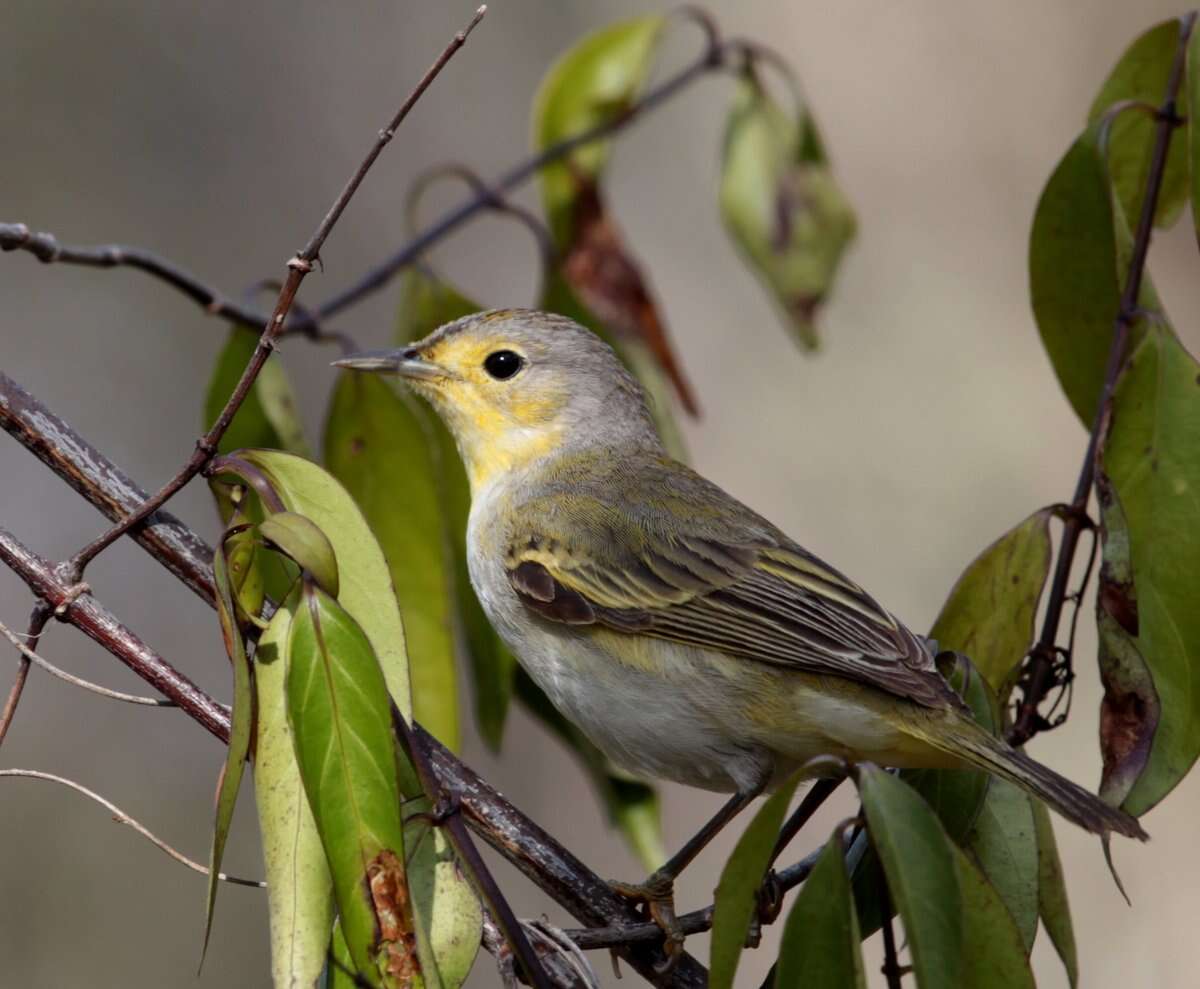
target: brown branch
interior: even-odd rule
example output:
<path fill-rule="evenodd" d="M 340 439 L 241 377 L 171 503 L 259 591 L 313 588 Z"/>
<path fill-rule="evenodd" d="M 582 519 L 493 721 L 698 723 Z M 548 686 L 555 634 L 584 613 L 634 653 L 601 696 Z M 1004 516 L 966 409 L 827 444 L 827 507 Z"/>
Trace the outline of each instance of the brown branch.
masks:
<path fill-rule="evenodd" d="M 1095 462 L 1105 415 L 1126 358 L 1130 331 L 1138 317 L 1138 302 L 1173 130 L 1182 122 L 1177 114 L 1176 100 L 1185 70 L 1188 44 L 1197 16 L 1194 11 L 1181 20 L 1179 39 L 1162 104 L 1158 109 L 1152 157 L 1128 271 L 1117 314 L 1102 389 L 1094 415 L 1088 443 L 1070 505 L 1065 512 L 1063 531 L 1040 635 L 1029 655 L 1019 683 L 1022 695 L 1008 738 L 1013 745 L 1022 745 L 1034 735 L 1053 726 L 1039 711 L 1039 706 L 1056 684 L 1071 678 L 1071 655 L 1057 646 L 1059 628 L 1068 593 L 1069 580 L 1081 533 L 1091 526 L 1087 512 L 1095 475 Z"/>
<path fill-rule="evenodd" d="M 385 128 L 379 132 L 375 141 L 302 250 L 287 263 L 287 274 L 273 311 L 264 327 L 257 346 L 233 392 L 210 429 L 198 440 L 191 456 L 175 475 L 154 495 L 102 535 L 79 551 L 66 565 L 66 572 L 73 584 L 81 581 L 84 569 L 92 559 L 133 527 L 152 514 L 201 471 L 216 452 L 218 444 L 274 348 L 296 294 L 303 280 L 318 260 L 322 246 L 371 167 L 413 107 L 450 59 L 464 44 L 467 36 L 486 12 L 486 6 L 481 6 L 465 29 L 455 35 L 408 96 Z"/>
<path fill-rule="evenodd" d="M 42 601 L 35 603 L 29 622 L 24 647 L 18 643 L 19 653 L 18 670 L 3 709 L 0 713 L 0 745 L 4 741 L 23 693 L 33 659 L 32 655 L 38 644 L 42 632 L 53 611 Z"/>

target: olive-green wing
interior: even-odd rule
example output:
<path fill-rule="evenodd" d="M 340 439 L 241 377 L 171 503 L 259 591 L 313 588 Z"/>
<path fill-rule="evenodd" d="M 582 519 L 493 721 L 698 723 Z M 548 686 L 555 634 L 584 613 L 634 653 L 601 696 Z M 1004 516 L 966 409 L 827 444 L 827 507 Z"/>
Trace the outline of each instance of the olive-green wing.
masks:
<path fill-rule="evenodd" d="M 744 515 L 736 515 L 724 538 L 719 538 L 712 523 L 700 526 L 701 534 L 678 535 L 654 509 L 655 499 L 646 499 L 627 513 L 616 512 L 598 500 L 573 496 L 537 500 L 518 512 L 519 520 L 505 561 L 510 583 L 525 605 L 548 620 L 575 625 L 598 624 L 618 631 L 652 636 L 762 662 L 853 679 L 932 707 L 954 702 L 956 697 L 936 670 L 928 647 L 853 583 L 731 500 Z"/>

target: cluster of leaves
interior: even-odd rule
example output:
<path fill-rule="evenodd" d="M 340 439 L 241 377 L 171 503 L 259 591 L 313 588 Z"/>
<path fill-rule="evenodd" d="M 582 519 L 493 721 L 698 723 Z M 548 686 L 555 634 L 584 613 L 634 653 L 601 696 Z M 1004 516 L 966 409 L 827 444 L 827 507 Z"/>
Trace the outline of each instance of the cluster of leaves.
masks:
<path fill-rule="evenodd" d="M 221 622 L 234 671 L 233 739 L 218 794 L 213 863 L 218 864 L 245 760 L 252 758 L 270 889 L 276 984 L 310 984 L 323 964 L 337 912 L 332 981 L 351 971 L 373 984 L 461 983 L 479 942 L 480 909 L 442 834 L 421 815 L 424 795 L 408 755 L 393 739 L 390 705 L 455 749 L 462 735 L 458 656 L 468 658 L 478 731 L 498 748 L 513 697 L 577 754 L 613 820 L 648 866 L 662 861 L 657 795 L 651 786 L 622 777 L 521 671 L 488 624 L 467 580 L 464 543 L 470 491 L 451 438 L 427 409 L 374 376 L 344 373 L 334 385 L 322 441 L 323 469 L 313 464 L 284 372 L 272 359 L 222 442 L 222 474 L 213 485 L 226 527 L 217 561 Z M 1132 254 L 1131 224 L 1142 208 L 1154 119 L 1144 106 L 1161 100 L 1182 35 L 1173 20 L 1142 35 L 1120 60 L 1098 95 L 1088 126 L 1053 173 L 1036 211 L 1030 254 L 1033 305 L 1040 332 L 1065 392 L 1086 426 L 1102 417 L 1097 457 L 1104 544 L 1097 617 L 1101 636 L 1103 795 L 1140 814 L 1172 790 L 1200 753 L 1199 613 L 1190 600 L 1200 548 L 1200 464 L 1186 440 L 1200 434 L 1200 368 L 1175 337 L 1148 277 L 1141 284 L 1126 363 L 1108 406 L 1100 408 L 1108 355 Z M 853 773 L 864 808 L 852 838 L 839 827 L 789 912 L 776 972 L 777 984 L 863 985 L 860 941 L 899 914 L 920 986 L 1033 986 L 1028 956 L 1041 921 L 1076 984 L 1077 962 L 1064 882 L 1046 809 L 1015 787 L 968 770 L 888 773 L 861 766 Z M 750 57 L 740 68 L 723 150 L 720 209 L 731 236 L 805 349 L 816 346 L 814 316 L 854 230 L 853 214 L 834 182 L 816 125 L 800 99 L 790 111 L 774 101 Z M 651 393 L 664 441 L 682 457 L 670 396 L 689 412 L 697 407 L 644 272 L 624 242 L 602 191 L 611 145 L 598 139 L 577 147 L 542 171 L 544 211 L 553 247 L 537 306 L 571 316 L 609 341 Z M 956 665 L 959 687 L 982 723 L 1002 732 L 1050 568 L 1052 509 L 1043 509 L 1004 535 L 966 569 L 931 633 L 943 648 L 968 657 Z M 670 18 L 646 17 L 617 24 L 583 40 L 550 71 L 535 102 L 534 141 L 544 149 L 635 108 Z M 712 985 L 730 987 L 793 782 L 768 800 L 748 828 L 720 878 L 712 942 Z M 483 307 L 425 267 L 403 274 L 397 344 Z M 1200 66 L 1188 51 L 1188 146 L 1174 142 L 1154 216 L 1160 226 L 1175 221 L 1188 197 L 1200 203 Z M 219 411 L 255 344 L 252 331 L 235 327 L 213 373 L 206 416 Z"/>

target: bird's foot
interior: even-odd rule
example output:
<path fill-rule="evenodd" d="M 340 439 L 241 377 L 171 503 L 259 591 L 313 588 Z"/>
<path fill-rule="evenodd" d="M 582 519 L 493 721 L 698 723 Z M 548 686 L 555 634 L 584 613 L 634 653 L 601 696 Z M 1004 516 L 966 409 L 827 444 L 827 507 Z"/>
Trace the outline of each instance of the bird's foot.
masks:
<path fill-rule="evenodd" d="M 651 920 L 662 930 L 664 939 L 663 948 L 666 958 L 658 970 L 659 974 L 666 974 L 675 966 L 683 951 L 685 936 L 675 912 L 674 897 L 674 877 L 660 872 L 654 872 L 641 884 L 632 884 L 610 880 L 609 885 L 619 896 L 638 904 L 644 904 Z"/>

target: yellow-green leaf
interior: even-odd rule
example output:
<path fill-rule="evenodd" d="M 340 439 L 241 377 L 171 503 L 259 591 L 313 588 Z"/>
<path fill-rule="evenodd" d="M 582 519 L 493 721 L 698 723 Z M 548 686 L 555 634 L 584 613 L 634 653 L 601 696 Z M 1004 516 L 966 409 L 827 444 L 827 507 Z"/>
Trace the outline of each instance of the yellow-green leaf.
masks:
<path fill-rule="evenodd" d="M 1034 639 L 1034 621 L 1050 565 L 1051 549 L 1049 530 L 1050 510 L 1044 509 L 1034 513 L 987 548 L 966 569 L 953 587 L 930 633 L 941 648 L 965 653 L 1004 703 L 1013 685 L 1013 677 Z"/>
<path fill-rule="evenodd" d="M 296 595 L 276 611 L 255 650 L 256 736 L 254 751 L 254 785 L 268 891 L 273 985 L 297 989 L 314 986 L 325 966 L 334 914 L 332 882 L 321 841 L 303 787 L 288 725 L 285 698 L 286 670 L 285 649 Z"/>
<path fill-rule="evenodd" d="M 761 886 L 789 804 L 800 777 L 794 777 L 777 789 L 760 808 L 740 838 L 722 871 L 714 896 L 714 909 L 710 948 L 710 989 L 732 989 L 737 968 L 757 902 L 757 893 Z"/>
<path fill-rule="evenodd" d="M 1059 858 L 1049 811 L 1041 801 L 1032 801 L 1034 822 L 1037 837 L 1039 878 L 1038 887 L 1038 907 L 1041 921 L 1065 967 L 1072 989 L 1078 985 L 1078 964 L 1076 947 L 1062 866 Z"/>
<path fill-rule="evenodd" d="M 1100 89 L 1089 112 L 1088 123 L 1098 120 L 1116 104 L 1126 101 L 1137 101 L 1156 108 L 1164 101 L 1172 66 L 1180 43 L 1180 20 L 1174 17 L 1147 30 L 1127 48 Z M 1133 223 L 1140 212 L 1150 167 L 1156 119 L 1153 114 L 1131 109 L 1119 113 L 1113 120 L 1108 152 L 1109 169 L 1116 194 L 1125 215 Z M 1188 193 L 1188 153 L 1185 141 L 1181 137 L 1173 141 L 1169 150 L 1156 210 L 1155 223 L 1163 228 L 1172 225 L 1179 216 Z"/>
<path fill-rule="evenodd" d="M 455 750 L 461 745 L 452 607 L 452 565 L 430 436 L 411 396 L 398 394 L 383 377 L 350 371 L 341 374 L 334 391 L 325 428 L 324 453 L 330 470 L 353 496 L 385 554 L 407 635 L 414 717 L 443 743 Z"/>
<path fill-rule="evenodd" d="M 534 100 L 533 127 L 535 149 L 540 150 L 617 117 L 633 103 L 645 81 L 666 20 L 662 15 L 651 15 L 618 22 L 585 37 L 557 60 L 545 77 Z M 543 198 L 552 233 L 559 245 L 569 241 L 572 209 L 580 178 L 596 180 L 608 160 L 609 143 L 595 140 L 576 149 L 562 159 L 546 166 L 541 173 Z"/>
<path fill-rule="evenodd" d="M 774 984 L 779 989 L 810 986 L 825 989 L 866 989 L 857 917 L 851 893 L 839 827 L 826 845 L 800 892 L 785 922 Z"/>
<path fill-rule="evenodd" d="M 832 287 L 843 253 L 856 232 L 855 214 L 822 154 L 819 139 L 806 139 L 815 126 L 806 114 L 789 115 L 771 98 L 752 71 L 746 71 L 740 79 L 725 135 L 720 193 L 721 214 L 728 231 L 754 273 L 761 279 L 801 346 L 810 351 L 819 345 L 814 315 Z"/>
<path fill-rule="evenodd" d="M 319 586 L 332 596 L 337 597 L 339 586 L 337 563 L 332 546 L 322 530 L 313 522 L 305 516 L 290 512 L 278 512 L 271 515 L 258 525 L 258 531 L 268 546 L 283 553 L 314 579 Z"/>

